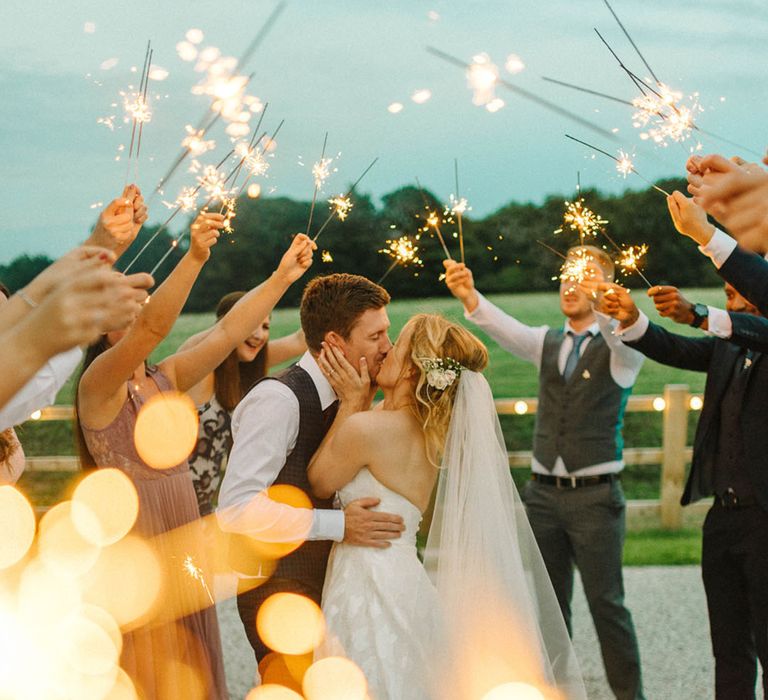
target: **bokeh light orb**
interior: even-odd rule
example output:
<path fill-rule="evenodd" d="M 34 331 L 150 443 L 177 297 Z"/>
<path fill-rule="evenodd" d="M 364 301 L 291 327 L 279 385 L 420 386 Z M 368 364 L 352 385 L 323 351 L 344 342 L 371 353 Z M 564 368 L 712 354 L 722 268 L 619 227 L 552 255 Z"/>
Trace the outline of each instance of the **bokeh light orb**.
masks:
<path fill-rule="evenodd" d="M 139 503 L 136 489 L 129 477 L 116 468 L 98 469 L 90 474 L 75 488 L 72 501 L 73 506 L 72 515 L 74 524 L 79 533 L 89 542 L 102 547 L 115 543 L 128 534 L 137 519 Z"/>
<path fill-rule="evenodd" d="M 482 700 L 545 700 L 544 696 L 538 689 L 526 683 L 518 682 L 509 682 L 496 687 L 484 695 Z"/>
<path fill-rule="evenodd" d="M 309 668 L 305 674 L 302 687 L 306 700 L 367 700 L 367 684 L 364 674 L 354 662 L 342 657 L 327 657 L 316 662 Z"/>
<path fill-rule="evenodd" d="M 34 539 L 36 527 L 34 511 L 28 500 L 18 490 L 11 486 L 0 486 L 0 530 L 4 534 L 0 540 L 0 569 L 6 568 L 16 563 L 25 556 Z"/>
<path fill-rule="evenodd" d="M 307 597 L 291 593 L 276 593 L 269 597 L 260 607 L 256 619 L 257 629 L 262 640 L 272 649 L 282 654 L 300 655 L 309 653 L 319 645 L 323 638 L 325 630 L 324 618 L 318 605 Z"/>
<path fill-rule="evenodd" d="M 184 461 L 194 449 L 198 435 L 198 414 L 192 399 L 185 394 L 174 392 L 162 392 L 149 399 L 140 409 L 134 430 L 134 443 L 137 451 L 142 460 L 155 469 L 167 469 L 175 466 Z"/>
<path fill-rule="evenodd" d="M 265 684 L 252 689 L 247 695 L 245 700 L 303 700 L 302 695 L 290 689 L 280 685 L 272 684 Z"/>

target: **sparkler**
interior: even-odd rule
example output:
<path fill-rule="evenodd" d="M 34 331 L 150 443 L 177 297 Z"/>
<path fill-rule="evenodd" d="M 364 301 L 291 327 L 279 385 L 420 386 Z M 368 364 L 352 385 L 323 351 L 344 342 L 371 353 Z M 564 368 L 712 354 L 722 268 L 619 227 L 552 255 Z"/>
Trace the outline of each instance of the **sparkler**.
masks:
<path fill-rule="evenodd" d="M 202 569 L 194 564 L 194 561 L 191 555 L 186 555 L 183 565 L 186 572 L 194 579 L 200 581 L 200 582 L 212 605 L 216 603 L 215 602 L 210 590 L 205 580 L 204 573 Z"/>
<path fill-rule="evenodd" d="M 336 197 L 328 200 L 328 203 L 335 208 L 335 212 L 341 222 L 346 219 L 354 205 L 350 198 L 340 194 Z"/>
<path fill-rule="evenodd" d="M 423 230 L 427 232 L 430 226 L 433 228 L 445 253 L 446 259 L 451 260 L 453 259 L 447 247 L 439 225 L 439 218 L 436 212 L 430 210 L 428 201 L 425 193 L 420 183 L 418 178 L 415 178 L 418 189 L 422 197 L 424 203 L 424 207 L 429 213 L 426 219 L 426 225 Z"/>
<path fill-rule="evenodd" d="M 329 263 L 333 262 L 333 258 L 331 253 L 327 250 L 323 250 L 321 255 L 321 259 L 323 263 Z"/>
<path fill-rule="evenodd" d="M 266 144 L 260 150 L 256 150 L 256 146 L 260 143 L 262 137 L 259 138 L 254 145 L 253 152 L 250 157 L 246 159 L 246 165 L 250 158 L 249 173 L 238 192 L 236 198 L 240 197 L 252 178 L 257 176 L 264 175 L 270 166 L 266 161 L 264 155 L 274 143 L 276 137 L 283 125 L 285 120 L 281 120 L 275 130 L 269 138 Z"/>
<path fill-rule="evenodd" d="M 320 160 L 313 165 L 312 172 L 314 180 L 314 188 L 308 220 L 306 234 L 308 237 L 311 226 L 313 215 L 318 193 L 324 182 L 330 175 L 329 166 L 333 159 L 325 159 L 325 153 L 327 144 L 328 132 L 325 132 L 324 142 L 322 147 Z"/>
<path fill-rule="evenodd" d="M 632 172 L 653 188 L 666 196 L 670 196 L 670 194 L 647 179 L 638 172 L 632 163 L 630 158 L 624 151 L 620 151 L 620 157 L 617 157 L 610 153 L 591 144 L 565 133 L 566 138 L 581 144 L 614 160 L 617 164 L 617 170 L 621 173 L 626 175 L 627 172 Z"/>
<path fill-rule="evenodd" d="M 628 274 L 635 271 L 651 289 L 651 284 L 639 268 L 639 264 L 648 251 L 648 246 L 644 244 L 637 246 L 628 246 L 620 250 L 620 258 L 615 262 L 621 267 L 623 274 Z"/>
<path fill-rule="evenodd" d="M 590 121 L 557 105 L 498 76 L 494 78 L 494 84 L 500 86 L 557 114 L 565 117 L 613 141 L 617 140 L 615 135 Z M 465 61 L 433 47 L 427 47 L 427 51 L 431 54 L 450 64 L 463 69 L 467 72 L 472 69 L 472 64 L 465 63 Z"/>
<path fill-rule="evenodd" d="M 587 279 L 594 277 L 594 271 L 590 266 L 594 261 L 594 257 L 587 251 L 581 248 L 570 253 L 565 259 L 561 267 L 559 278 L 561 282 L 574 283 L 580 283 Z"/>
<path fill-rule="evenodd" d="M 287 4 L 287 0 L 282 0 L 275 8 L 255 36 L 252 42 L 238 60 L 234 68 L 235 73 L 247 62 L 269 33 Z M 184 147 L 164 176 L 160 180 L 153 193 L 152 198 L 164 187 L 190 152 L 189 148 Z M 221 116 L 221 112 L 217 112 L 209 107 L 194 130 L 200 133 L 201 138 L 205 135 Z"/>
<path fill-rule="evenodd" d="M 576 201 L 572 202 L 566 201 L 562 226 L 554 231 L 555 235 L 561 233 L 567 228 L 578 233 L 579 237 L 580 245 L 584 245 L 584 239 L 588 236 L 596 237 L 598 233 L 602 231 L 604 225 L 610 222 L 601 217 L 586 206 L 582 197 L 579 197 Z"/>
<path fill-rule="evenodd" d="M 468 204 L 466 199 L 460 197 L 459 188 L 458 161 L 455 157 L 454 162 L 454 169 L 456 193 L 455 198 L 452 194 L 450 197 L 451 209 L 451 213 L 457 217 L 459 233 L 459 238 L 461 262 L 465 263 L 465 257 L 462 220 L 464 212 L 468 210 Z"/>
<path fill-rule="evenodd" d="M 423 266 L 423 261 L 417 255 L 419 247 L 414 244 L 410 237 L 404 235 L 397 239 L 393 240 L 386 240 L 387 247 L 379 250 L 378 252 L 392 258 L 392 262 L 387 270 L 378 281 L 379 285 L 398 264 L 404 267 L 411 265 L 418 267 Z"/>
<path fill-rule="evenodd" d="M 378 160 L 377 156 L 366 168 L 342 198 L 343 199 L 349 199 L 359 184 L 368 172 L 371 170 Z M 331 212 L 312 240 L 315 242 L 323 231 L 335 216 L 339 216 L 341 212 L 340 207 L 332 205 Z M 348 206 L 344 212 L 345 217 L 349 210 Z"/>

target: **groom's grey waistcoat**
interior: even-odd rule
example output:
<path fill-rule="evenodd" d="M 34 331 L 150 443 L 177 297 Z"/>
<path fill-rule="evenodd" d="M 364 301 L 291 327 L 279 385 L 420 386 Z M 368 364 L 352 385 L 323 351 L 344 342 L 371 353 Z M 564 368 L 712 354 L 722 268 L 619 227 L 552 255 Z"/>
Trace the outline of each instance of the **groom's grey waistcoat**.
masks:
<path fill-rule="evenodd" d="M 317 390 L 309 374 L 298 365 L 294 365 L 273 377 L 266 377 L 260 381 L 279 381 L 291 389 L 298 399 L 300 415 L 299 429 L 295 446 L 273 484 L 287 484 L 298 488 L 310 498 L 313 508 L 333 509 L 333 498 L 321 499 L 313 496 L 307 475 L 307 469 L 313 455 L 322 441 L 330 425 L 326 426 Z M 277 568 L 273 577 L 298 580 L 318 590 L 318 597 L 322 590 L 328 558 L 332 542 L 319 540 L 306 542 L 293 552 L 279 560 Z"/>
<path fill-rule="evenodd" d="M 564 336 L 563 329 L 550 329 L 545 336 L 540 372 L 539 400 L 536 418 L 533 453 L 537 461 L 551 472 L 558 456 L 562 458 L 567 471 L 572 472 L 592 465 L 618 460 L 622 457 L 623 441 L 621 432 L 624 412 L 630 389 L 624 389 L 615 382 L 610 371 L 610 350 L 601 335 L 594 336 L 586 346 L 570 379 L 566 381 L 558 368 L 558 359 Z"/>

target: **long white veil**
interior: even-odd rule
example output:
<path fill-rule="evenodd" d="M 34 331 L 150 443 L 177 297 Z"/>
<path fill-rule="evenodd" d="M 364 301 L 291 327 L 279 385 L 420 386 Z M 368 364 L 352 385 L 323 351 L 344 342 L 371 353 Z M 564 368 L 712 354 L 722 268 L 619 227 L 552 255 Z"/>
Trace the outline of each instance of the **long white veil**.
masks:
<path fill-rule="evenodd" d="M 539 697 L 533 687 L 546 699 L 587 699 L 581 673 L 557 600 L 527 518 L 525 509 L 510 474 L 506 449 L 488 381 L 480 373 L 464 370 L 461 374 L 446 443 L 424 563 L 437 590 L 441 610 L 439 630 L 431 630 L 429 673 L 432 697 L 472 700 Z"/>

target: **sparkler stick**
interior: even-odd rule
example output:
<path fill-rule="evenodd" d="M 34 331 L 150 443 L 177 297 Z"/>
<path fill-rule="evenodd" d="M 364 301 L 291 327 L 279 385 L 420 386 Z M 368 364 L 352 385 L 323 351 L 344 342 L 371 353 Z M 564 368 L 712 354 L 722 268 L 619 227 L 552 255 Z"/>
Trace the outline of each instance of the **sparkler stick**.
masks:
<path fill-rule="evenodd" d="M 143 88 L 142 99 L 143 103 L 146 104 L 149 78 L 149 73 L 151 66 L 153 54 L 153 50 L 151 48 L 146 65 Z M 137 144 L 136 157 L 138 162 L 141 146 L 144 120 L 139 124 L 139 131 Z"/>
<path fill-rule="evenodd" d="M 631 162 L 627 157 L 620 159 L 612 154 L 593 145 L 565 133 L 566 138 L 570 139 L 602 154 L 610 158 L 620 165 L 635 174 L 653 188 L 668 197 L 670 194 L 650 181 L 639 173 Z"/>
<path fill-rule="evenodd" d="M 270 14 L 256 35 L 251 43 L 246 49 L 238 61 L 235 68 L 235 72 L 241 68 L 250 58 L 269 33 L 280 15 L 284 10 L 287 4 L 287 0 L 281 0 Z"/>
<path fill-rule="evenodd" d="M 648 249 L 647 245 L 622 247 L 618 245 L 604 229 L 602 233 L 622 257 L 618 262 L 625 272 L 634 271 L 640 276 L 647 285 L 650 290 L 653 286 L 638 267 L 640 258 L 645 255 Z"/>
<path fill-rule="evenodd" d="M 187 573 L 195 580 L 199 580 L 212 605 L 216 603 L 215 602 L 210 590 L 205 580 L 204 574 L 201 568 L 195 565 L 191 555 L 186 555 L 183 566 Z"/>
<path fill-rule="evenodd" d="M 166 228 L 179 212 L 184 208 L 180 204 L 161 225 L 139 251 L 123 270 L 124 274 L 128 272 L 137 260 L 162 231 Z M 235 152 L 232 148 L 227 154 L 216 166 L 216 170 Z M 190 194 L 190 196 L 196 195 L 202 187 L 202 184 L 198 184 Z"/>
<path fill-rule="evenodd" d="M 344 196 L 343 199 L 348 199 L 354 192 L 356 188 L 365 176 L 372 168 L 378 160 L 378 155 L 367 167 L 350 188 Z M 316 241 L 320 235 L 330 222 L 334 216 L 338 215 L 338 208 L 334 208 L 319 229 L 312 240 Z"/>
<path fill-rule="evenodd" d="M 590 121 L 557 105 L 502 78 L 498 78 L 494 81 L 508 90 L 545 108 L 559 115 L 567 118 L 611 140 L 617 140 L 615 135 Z M 426 50 L 433 55 L 448 63 L 466 70 L 470 69 L 471 65 L 462 60 L 433 47 L 428 46 Z"/>
<path fill-rule="evenodd" d="M 453 260 L 440 230 L 438 217 L 436 212 L 431 212 L 429 208 L 429 203 L 425 193 L 420 183 L 418 178 L 415 178 L 416 183 L 423 200 L 425 209 L 430 212 L 427 221 L 428 226 L 432 226 L 436 234 L 448 260 Z"/>
<path fill-rule="evenodd" d="M 631 44 L 653 78 L 658 83 L 660 82 L 636 44 L 611 6 L 608 0 L 603 1 L 611 13 L 624 34 Z"/>
<path fill-rule="evenodd" d="M 540 245 L 564 260 L 566 259 L 566 256 L 552 247 L 542 241 L 537 239 L 536 242 Z"/>
<path fill-rule="evenodd" d="M 598 30 L 594 28 L 595 32 L 602 42 L 610 52 L 630 79 L 641 92 L 645 95 L 647 86 L 644 82 L 638 79 L 635 75 L 623 62 L 618 55 Z"/>
<path fill-rule="evenodd" d="M 138 92 L 139 95 L 143 91 L 144 77 L 147 70 L 147 65 L 151 50 L 151 41 L 148 40 L 142 72 Z M 136 131 L 137 119 L 134 113 L 132 121 L 132 131 L 128 159 L 132 159 Z"/>
<path fill-rule="evenodd" d="M 459 189 L 458 164 L 457 158 L 454 158 L 454 169 L 456 193 L 456 197 L 459 202 L 459 209 L 457 210 L 459 234 L 460 254 L 461 262 L 465 264 L 465 257 L 462 220 L 463 212 L 461 207 L 461 203 Z"/>
<path fill-rule="evenodd" d="M 313 168 L 314 179 L 315 183 L 307 225 L 306 234 L 308 237 L 311 225 L 315 206 L 319 189 L 325 177 L 322 177 L 322 170 L 325 166 L 325 154 L 327 143 L 328 133 L 326 130 L 319 163 Z"/>
<path fill-rule="evenodd" d="M 395 240 L 387 240 L 387 247 L 379 250 L 378 252 L 393 258 L 391 265 L 378 281 L 377 284 L 381 284 L 391 271 L 399 264 L 405 267 L 411 264 L 419 267 L 423 266 L 423 262 L 416 254 L 420 248 L 416 247 L 408 236 L 402 236 Z"/>

